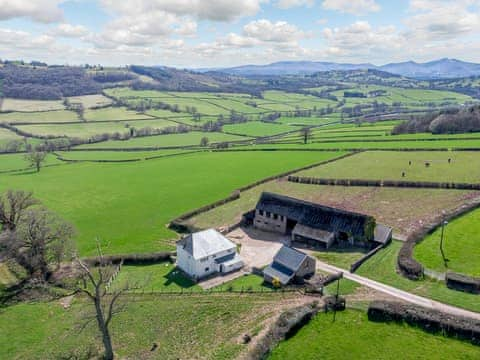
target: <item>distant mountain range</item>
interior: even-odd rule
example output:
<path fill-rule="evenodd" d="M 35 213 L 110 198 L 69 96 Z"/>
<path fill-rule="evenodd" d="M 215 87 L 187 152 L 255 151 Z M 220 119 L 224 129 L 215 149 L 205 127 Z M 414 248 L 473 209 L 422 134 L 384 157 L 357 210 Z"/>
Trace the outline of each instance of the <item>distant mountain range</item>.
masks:
<path fill-rule="evenodd" d="M 455 59 L 444 58 L 439 60 L 423 63 L 419 63 L 412 61 L 398 63 L 394 63 L 378 66 L 369 63 L 357 64 L 326 62 L 300 61 L 287 61 L 277 62 L 266 65 L 249 65 L 226 68 L 204 69 L 196 70 L 201 72 L 214 71 L 233 75 L 246 76 L 277 75 L 294 75 L 309 74 L 320 72 L 340 70 L 346 71 L 350 70 L 373 69 L 407 77 L 422 79 L 455 78 L 474 76 L 480 76 L 480 64 L 466 62 Z"/>

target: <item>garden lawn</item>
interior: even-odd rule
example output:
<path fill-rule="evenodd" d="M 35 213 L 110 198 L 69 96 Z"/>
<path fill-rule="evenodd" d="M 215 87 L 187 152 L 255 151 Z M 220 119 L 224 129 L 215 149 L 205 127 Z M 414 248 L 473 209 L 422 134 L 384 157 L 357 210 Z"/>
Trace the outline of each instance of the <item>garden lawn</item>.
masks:
<path fill-rule="evenodd" d="M 415 247 L 414 254 L 415 259 L 420 262 L 427 268 L 441 272 L 450 271 L 457 272 L 477 277 L 480 277 L 480 208 L 452 221 L 446 225 L 444 235 L 444 249 L 445 255 L 448 260 L 446 269 L 439 247 L 441 236 L 441 227 L 429 235 L 419 244 Z M 472 166 L 472 170 L 476 168 Z"/>
<path fill-rule="evenodd" d="M 166 224 L 179 215 L 218 200 L 227 196 L 236 188 L 267 177 L 334 157 L 340 155 L 336 153 L 242 152 L 205 152 L 176 157 L 171 157 L 148 161 L 129 163 L 76 163 L 60 166 L 43 168 L 40 173 L 0 174 L 0 191 L 15 189 L 31 190 L 49 208 L 73 223 L 77 229 L 77 245 L 81 255 L 90 255 L 95 253 L 95 238 L 99 238 L 105 246 L 104 253 L 137 253 L 172 249 L 172 242 L 167 240 L 178 237 L 175 233 L 167 228 Z"/>
<path fill-rule="evenodd" d="M 459 182 L 480 183 L 480 156 L 475 152 L 426 152 L 422 151 L 414 152 L 372 151 L 360 153 L 348 158 L 301 172 L 298 176 L 345 179 L 368 179 L 444 182 Z M 425 166 L 426 161 L 430 163 L 429 167 Z M 405 177 L 402 177 L 402 172 L 405 172 Z M 447 160 L 451 158 L 451 164 Z"/>
<path fill-rule="evenodd" d="M 420 359 L 478 359 L 480 355 L 480 347 L 458 340 L 428 333 L 418 328 L 403 324 L 370 322 L 365 312 L 354 310 L 347 310 L 341 312 L 337 312 L 335 321 L 333 321 L 333 313 L 320 313 L 290 339 L 282 342 L 273 351 L 267 359 L 276 360 L 300 359 L 304 360 L 325 359 L 379 359 L 386 360 L 409 359 L 413 360 Z"/>

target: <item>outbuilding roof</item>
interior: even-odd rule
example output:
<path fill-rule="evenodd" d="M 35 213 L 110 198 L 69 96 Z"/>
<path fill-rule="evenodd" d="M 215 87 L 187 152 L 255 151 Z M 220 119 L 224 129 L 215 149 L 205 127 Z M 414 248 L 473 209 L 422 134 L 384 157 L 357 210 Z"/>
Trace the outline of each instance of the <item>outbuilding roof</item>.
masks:
<path fill-rule="evenodd" d="M 236 249 L 236 245 L 214 229 L 210 229 L 190 234 L 177 242 L 177 246 L 181 246 L 187 252 L 195 259 L 200 259 L 231 249 Z"/>
<path fill-rule="evenodd" d="M 337 232 L 342 231 L 358 237 L 370 237 L 373 241 L 373 234 L 365 234 L 365 230 L 369 224 L 375 224 L 375 219 L 371 216 L 343 210 L 321 205 L 285 196 L 267 192 L 263 192 L 256 206 L 256 209 L 284 216 L 301 224 L 312 228 L 330 232 Z"/>
<path fill-rule="evenodd" d="M 272 278 L 277 278 L 283 286 L 284 285 L 288 284 L 295 274 L 299 269 L 303 263 L 309 256 L 302 252 L 292 248 L 286 246 L 282 246 L 275 256 L 272 263 L 264 269 L 264 274 Z"/>

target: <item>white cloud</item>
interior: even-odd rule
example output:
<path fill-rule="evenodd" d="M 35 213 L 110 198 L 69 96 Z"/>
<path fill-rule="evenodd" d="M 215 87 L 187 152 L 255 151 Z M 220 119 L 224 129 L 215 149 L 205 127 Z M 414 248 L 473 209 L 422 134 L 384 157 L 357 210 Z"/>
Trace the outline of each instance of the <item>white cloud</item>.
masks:
<path fill-rule="evenodd" d="M 259 20 L 253 21 L 245 25 L 243 29 L 243 34 L 248 37 L 254 38 L 266 42 L 289 42 L 296 41 L 306 36 L 305 33 L 294 25 L 284 21 L 278 21 L 274 23 L 266 19 L 261 19 Z"/>
<path fill-rule="evenodd" d="M 375 0 L 324 0 L 322 4 L 323 8 L 327 10 L 331 10 L 338 11 L 344 13 L 348 13 L 356 15 L 364 15 L 368 13 L 374 12 L 378 12 L 380 10 L 380 6 L 376 2 Z"/>
<path fill-rule="evenodd" d="M 278 0 L 276 4 L 278 8 L 284 9 L 288 9 L 294 7 L 304 6 L 311 7 L 315 4 L 315 0 Z"/>
<path fill-rule="evenodd" d="M 202 20 L 223 21 L 231 21 L 242 17 L 256 15 L 260 10 L 261 3 L 269 0 L 169 0 L 158 0 L 154 1 L 148 0 L 125 0 L 121 1 L 115 0 L 102 0 L 103 5 L 108 9 L 114 12 L 125 14 L 133 14 L 146 13 L 154 11 L 162 11 L 179 16 L 191 16 Z"/>
<path fill-rule="evenodd" d="M 0 20 L 4 20 L 22 17 L 29 18 L 35 21 L 46 23 L 56 22 L 61 20 L 63 16 L 63 11 L 57 6 L 64 0 L 44 0 L 40 1 L 30 0 L 0 0 Z"/>
<path fill-rule="evenodd" d="M 53 30 L 51 32 L 52 35 L 62 37 L 73 38 L 86 36 L 89 32 L 87 28 L 81 25 L 74 25 L 66 23 L 61 23 L 63 24 L 60 24 Z"/>

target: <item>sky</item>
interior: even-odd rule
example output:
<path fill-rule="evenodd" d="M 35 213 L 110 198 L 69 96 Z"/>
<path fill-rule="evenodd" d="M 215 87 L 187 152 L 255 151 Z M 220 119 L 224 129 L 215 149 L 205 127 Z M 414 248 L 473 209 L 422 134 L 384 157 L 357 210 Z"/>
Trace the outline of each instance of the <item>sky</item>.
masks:
<path fill-rule="evenodd" d="M 411 60 L 422 62 L 448 57 L 473 62 L 480 62 L 480 0 L 408 0 L 402 1 L 364 0 L 121 0 L 0 0 L 0 59 L 44 61 L 53 64 L 100 64 L 108 66 L 121 66 L 133 64 L 174 66 L 184 68 L 225 67 L 249 64 L 265 64 L 277 61 L 297 61 L 302 60 L 381 64 Z"/>

